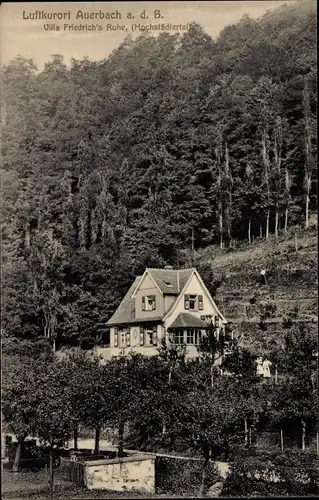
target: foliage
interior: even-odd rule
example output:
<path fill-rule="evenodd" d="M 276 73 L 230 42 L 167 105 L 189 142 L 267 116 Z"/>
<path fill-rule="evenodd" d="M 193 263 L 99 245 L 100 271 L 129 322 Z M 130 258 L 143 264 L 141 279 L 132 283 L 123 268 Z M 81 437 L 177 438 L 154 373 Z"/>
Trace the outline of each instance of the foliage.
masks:
<path fill-rule="evenodd" d="M 38 389 L 39 393 L 38 400 L 36 407 L 36 433 L 42 443 L 49 445 L 53 449 L 62 448 L 68 443 L 74 426 L 73 417 L 74 414 L 70 394 L 70 389 L 68 380 L 64 378 L 64 373 L 60 369 L 58 363 L 53 363 L 42 372 L 42 381 Z"/>
<path fill-rule="evenodd" d="M 289 452 L 289 455 L 277 454 L 245 454 L 238 455 L 235 460 L 231 465 L 231 470 L 224 483 L 222 492 L 222 496 L 262 496 L 266 497 L 271 496 L 284 496 L 288 495 L 299 496 L 315 496 L 318 492 L 318 476 L 317 472 L 318 464 L 318 457 L 307 453 L 294 452 Z"/>
<path fill-rule="evenodd" d="M 37 338 L 45 335 L 57 345 L 79 345 L 87 349 L 102 342 L 104 326 L 133 279 L 147 267 L 160 267 L 167 263 L 180 267 L 196 264 L 196 250 L 212 245 L 233 246 L 234 242 L 288 230 L 290 226 L 309 222 L 309 212 L 316 207 L 316 172 L 313 166 L 317 152 L 315 128 L 316 114 L 316 17 L 314 3 L 308 2 L 301 6 L 281 6 L 256 21 L 245 16 L 238 24 L 225 27 L 215 41 L 196 23 L 183 35 L 140 36 L 135 41 L 126 39 L 105 61 L 73 60 L 69 69 L 60 55 L 54 55 L 38 73 L 32 61 L 18 57 L 2 68 L 2 141 L 1 148 L 3 213 L 2 217 L 4 312 L 2 322 L 6 335 L 24 339 Z M 202 271 L 213 294 L 224 279 L 206 266 Z"/>

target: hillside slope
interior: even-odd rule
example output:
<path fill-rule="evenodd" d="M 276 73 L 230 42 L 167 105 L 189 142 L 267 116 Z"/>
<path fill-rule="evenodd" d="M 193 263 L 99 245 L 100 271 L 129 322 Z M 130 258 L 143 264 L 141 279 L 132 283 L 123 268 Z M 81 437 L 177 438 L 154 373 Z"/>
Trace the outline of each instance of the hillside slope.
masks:
<path fill-rule="evenodd" d="M 242 344 L 248 346 L 258 353 L 265 352 L 274 347 L 274 343 L 281 343 L 289 329 L 298 327 L 301 332 L 304 327 L 316 334 L 318 317 L 318 293 L 317 254 L 318 246 L 316 229 L 297 233 L 297 237 L 293 234 L 279 237 L 277 242 L 274 238 L 257 242 L 252 245 L 232 250 L 217 250 L 212 248 L 206 249 L 201 253 L 200 262 L 210 262 L 215 276 L 221 283 L 215 294 L 216 301 L 232 327 L 236 335 L 242 338 Z M 262 269 L 266 270 L 266 281 L 260 273 Z"/>

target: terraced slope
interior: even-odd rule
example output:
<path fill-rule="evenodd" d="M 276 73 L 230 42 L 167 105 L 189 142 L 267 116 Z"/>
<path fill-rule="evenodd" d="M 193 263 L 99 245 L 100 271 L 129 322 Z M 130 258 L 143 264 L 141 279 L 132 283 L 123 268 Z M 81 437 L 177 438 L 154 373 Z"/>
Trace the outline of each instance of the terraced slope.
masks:
<path fill-rule="evenodd" d="M 237 336 L 242 337 L 242 345 L 249 345 L 256 353 L 265 352 L 271 348 L 274 342 L 281 343 L 289 329 L 298 326 L 301 332 L 304 326 L 317 335 L 318 310 L 317 239 L 317 233 L 315 229 L 299 233 L 297 237 L 293 234 L 275 239 L 265 240 L 239 249 L 218 251 L 206 249 L 202 258 L 211 262 L 215 273 L 219 276 L 221 284 L 217 289 L 215 296 L 216 301 L 228 320 Z M 259 273 L 266 269 L 266 279 Z"/>

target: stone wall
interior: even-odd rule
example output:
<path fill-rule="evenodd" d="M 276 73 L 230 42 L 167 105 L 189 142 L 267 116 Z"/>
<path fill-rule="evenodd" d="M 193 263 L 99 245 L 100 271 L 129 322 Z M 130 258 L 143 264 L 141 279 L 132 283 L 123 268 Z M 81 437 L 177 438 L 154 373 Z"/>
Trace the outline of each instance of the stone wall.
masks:
<path fill-rule="evenodd" d="M 155 493 L 155 456 L 149 455 L 140 455 L 136 456 L 125 457 L 121 459 L 117 458 L 108 460 L 101 460 L 83 463 L 85 467 L 84 480 L 85 485 L 89 490 L 97 489 L 101 489 L 117 491 L 128 491 L 137 490 L 152 494 Z"/>

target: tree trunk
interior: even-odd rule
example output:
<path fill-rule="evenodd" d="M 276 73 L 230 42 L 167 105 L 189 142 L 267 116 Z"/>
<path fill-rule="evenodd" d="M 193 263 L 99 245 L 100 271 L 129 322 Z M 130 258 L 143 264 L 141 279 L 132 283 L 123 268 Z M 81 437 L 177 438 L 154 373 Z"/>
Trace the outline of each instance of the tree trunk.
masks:
<path fill-rule="evenodd" d="M 205 490 L 206 473 L 207 467 L 209 461 L 209 457 L 206 457 L 203 466 L 202 471 L 202 475 L 200 487 L 199 493 L 198 497 L 201 498 L 204 496 Z"/>
<path fill-rule="evenodd" d="M 288 206 L 285 211 L 285 222 L 284 229 L 285 233 L 287 232 L 288 224 Z"/>
<path fill-rule="evenodd" d="M 244 437 L 245 446 L 249 445 L 248 444 L 248 426 L 247 419 L 244 419 L 245 439 Z"/>
<path fill-rule="evenodd" d="M 251 243 L 251 218 L 249 218 L 248 225 L 248 239 L 250 245 Z"/>
<path fill-rule="evenodd" d="M 266 221 L 266 239 L 270 238 L 269 237 L 269 227 L 270 215 L 270 211 L 268 208 L 267 212 Z"/>
<path fill-rule="evenodd" d="M 22 439 L 18 440 L 15 456 L 15 457 L 12 469 L 13 472 L 18 472 L 19 470 L 21 454 L 21 453 L 24 440 L 25 439 L 21 440 Z"/>
<path fill-rule="evenodd" d="M 74 450 L 78 451 L 78 427 L 75 427 L 74 430 Z"/>
<path fill-rule="evenodd" d="M 213 362 L 214 364 L 214 359 L 212 359 L 211 372 L 211 387 L 213 390 L 214 386 L 214 369 Z"/>
<path fill-rule="evenodd" d="M 309 193 L 307 192 L 306 196 L 306 200 L 305 217 L 305 228 L 307 229 L 309 226 Z"/>
<path fill-rule="evenodd" d="M 305 451 L 305 445 L 306 429 L 306 422 L 303 418 L 301 421 L 302 429 L 302 438 L 301 445 L 302 451 Z"/>
<path fill-rule="evenodd" d="M 263 237 L 262 224 L 261 222 L 259 227 L 260 229 L 260 234 L 259 235 L 261 239 Z"/>
<path fill-rule="evenodd" d="M 124 456 L 124 422 L 122 419 L 119 421 L 118 432 L 118 457 L 121 458 Z"/>
<path fill-rule="evenodd" d="M 173 370 L 174 368 L 174 364 L 171 364 L 169 371 L 168 382 L 168 386 L 170 386 L 172 377 Z M 162 435 L 164 436 L 166 433 L 166 423 L 164 419 L 162 429 Z"/>
<path fill-rule="evenodd" d="M 221 213 L 219 217 L 220 234 L 220 247 L 222 250 L 223 246 L 223 218 Z"/>
<path fill-rule="evenodd" d="M 175 441 L 175 437 L 172 433 L 169 440 L 169 446 L 168 448 L 169 452 L 172 452 L 174 448 Z"/>
<path fill-rule="evenodd" d="M 94 453 L 95 455 L 99 455 L 99 451 L 100 435 L 100 427 L 96 427 L 95 430 L 95 440 Z"/>
<path fill-rule="evenodd" d="M 276 207 L 275 218 L 275 236 L 277 239 L 278 235 L 279 220 L 279 216 L 278 207 Z"/>
<path fill-rule="evenodd" d="M 50 498 L 53 498 L 54 486 L 54 449 L 52 445 L 50 448 L 50 456 L 49 461 L 50 459 L 49 468 L 49 488 Z"/>

